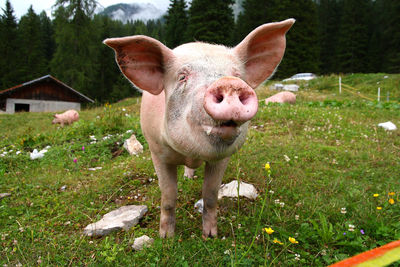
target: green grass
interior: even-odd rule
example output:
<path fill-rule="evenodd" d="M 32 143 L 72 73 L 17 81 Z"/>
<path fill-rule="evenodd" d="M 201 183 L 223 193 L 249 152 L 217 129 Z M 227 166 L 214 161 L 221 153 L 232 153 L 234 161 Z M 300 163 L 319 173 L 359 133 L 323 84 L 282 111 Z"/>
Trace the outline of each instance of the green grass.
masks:
<path fill-rule="evenodd" d="M 223 179 L 224 183 L 237 179 L 254 184 L 261 195 L 255 202 L 245 199 L 222 199 L 219 203 L 219 238 L 205 240 L 201 239 L 201 215 L 194 211 L 193 205 L 201 196 L 203 169 L 196 170 L 197 180 L 183 180 L 183 167 L 179 170 L 176 238 L 163 240 L 158 237 L 158 228 L 160 197 L 157 180 L 139 124 L 139 105 L 137 99 L 128 99 L 112 105 L 81 111 L 81 121 L 63 128 L 51 124 L 52 113 L 24 113 L 12 115 L 0 115 L 0 154 L 7 152 L 0 160 L 0 193 L 9 192 L 12 196 L 0 200 L 0 264 L 12 266 L 20 263 L 24 266 L 38 265 L 105 266 L 224 266 L 229 265 L 252 266 L 324 266 L 400 238 L 400 131 L 388 132 L 376 126 L 381 122 L 391 121 L 400 127 L 399 87 L 400 75 L 371 74 L 367 75 L 355 74 L 343 77 L 343 82 L 355 88 L 364 96 L 376 98 L 376 84 L 379 80 L 383 88 L 390 90 L 391 102 L 370 101 L 348 92 L 338 93 L 336 76 L 323 77 L 308 83 L 302 83 L 296 105 L 265 104 L 261 101 L 257 116 L 253 119 L 246 144 L 233 156 Z M 116 232 L 102 238 L 89 238 L 82 235 L 83 228 L 113 209 L 126 204 L 146 204 L 149 211 L 139 224 L 127 232 Z M 144 146 L 144 153 L 137 157 L 130 156 L 122 147 L 123 141 L 131 135 L 127 130 L 132 130 Z M 155 244 L 137 253 L 131 249 L 134 238 L 145 234 L 155 238 Z M 29 160 L 29 152 L 51 146 L 43 159 Z M 261 87 L 258 93 L 260 100 L 276 92 Z M 263 229 L 270 226 L 275 232 L 269 236 Z M 389 203 L 389 192 L 395 192 L 393 205 Z M 268 161 L 271 166 L 270 176 L 264 166 Z M 292 236 L 300 243 L 292 244 L 287 240 Z M 89 167 L 103 167 L 95 171 L 88 171 Z M 349 231 L 349 224 L 355 225 L 354 231 Z M 93 143 L 93 135 L 99 141 Z M 275 238 L 283 244 L 274 243 Z"/>

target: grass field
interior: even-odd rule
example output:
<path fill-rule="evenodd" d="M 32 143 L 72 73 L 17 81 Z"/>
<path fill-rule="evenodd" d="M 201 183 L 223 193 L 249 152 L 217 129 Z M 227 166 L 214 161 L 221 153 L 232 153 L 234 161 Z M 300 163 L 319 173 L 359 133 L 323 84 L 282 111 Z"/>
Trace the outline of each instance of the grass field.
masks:
<path fill-rule="evenodd" d="M 158 186 L 147 145 L 141 133 L 139 122 L 139 99 L 133 98 L 108 105 L 80 111 L 81 121 L 63 128 L 51 124 L 52 113 L 21 113 L 13 115 L 0 114 L 0 193 L 11 193 L 11 196 L 0 200 L 0 262 L 2 266 L 66 266 L 260 266 L 325 266 L 359 253 L 400 238 L 400 130 L 389 132 L 376 125 L 382 122 L 391 121 L 400 127 L 400 75 L 376 74 L 367 75 L 355 74 L 344 76 L 342 82 L 357 90 L 338 93 L 337 76 L 323 77 L 302 85 L 295 105 L 264 104 L 261 100 L 258 114 L 252 121 L 247 141 L 240 151 L 233 156 L 223 179 L 224 183 L 237 179 L 255 185 L 260 195 L 255 201 L 244 199 L 222 199 L 219 203 L 219 238 L 205 240 L 201 239 L 201 215 L 194 210 L 194 203 L 201 198 L 203 169 L 196 170 L 197 179 L 183 180 L 183 168 L 179 168 L 176 238 L 161 240 L 158 236 L 158 227 L 160 199 Z M 139 224 L 128 231 L 115 232 L 104 238 L 89 238 L 82 235 L 83 228 L 111 210 L 127 204 L 147 204 L 149 211 Z M 130 156 L 121 146 L 130 135 L 132 130 L 144 147 L 144 153 L 137 157 Z M 138 252 L 131 249 L 134 238 L 144 234 L 156 239 L 152 246 Z M 30 160 L 29 151 L 45 149 L 49 150 L 42 159 Z M 276 93 L 269 90 L 268 85 L 258 90 L 259 100 Z M 381 87 L 381 102 L 376 101 L 377 87 Z M 270 228 L 275 231 L 269 235 L 263 228 Z M 269 173 L 264 167 L 268 161 L 271 168 Z M 94 171 L 87 170 L 94 167 L 102 167 Z M 290 242 L 288 238 L 295 238 L 296 242 Z M 390 102 L 386 101 L 388 91 Z"/>

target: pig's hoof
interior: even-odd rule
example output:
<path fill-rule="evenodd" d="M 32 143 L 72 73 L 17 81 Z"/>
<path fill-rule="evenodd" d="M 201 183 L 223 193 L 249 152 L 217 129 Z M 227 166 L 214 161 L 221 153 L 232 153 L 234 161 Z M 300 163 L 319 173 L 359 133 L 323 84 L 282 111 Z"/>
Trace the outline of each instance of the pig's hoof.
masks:
<path fill-rule="evenodd" d="M 194 175 L 195 170 L 187 167 L 185 165 L 184 172 L 184 177 L 190 179 L 191 179 L 195 176 Z"/>
<path fill-rule="evenodd" d="M 205 239 L 212 237 L 210 238 L 217 237 L 217 227 L 212 227 L 211 229 L 207 229 L 203 228 L 203 232 L 202 236 L 204 240 Z"/>
<path fill-rule="evenodd" d="M 169 224 L 171 225 L 162 225 L 159 230 L 160 237 L 162 238 L 166 238 L 173 237 L 174 235 L 175 229 L 175 225 Z"/>

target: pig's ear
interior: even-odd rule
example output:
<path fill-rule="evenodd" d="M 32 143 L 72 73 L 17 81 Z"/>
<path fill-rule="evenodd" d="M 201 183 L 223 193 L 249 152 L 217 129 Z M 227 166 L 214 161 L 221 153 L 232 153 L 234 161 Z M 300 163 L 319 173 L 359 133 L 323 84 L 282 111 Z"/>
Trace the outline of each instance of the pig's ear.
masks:
<path fill-rule="evenodd" d="M 125 37 L 121 38 L 112 38 L 104 40 L 104 43 L 114 49 L 116 54 L 116 60 L 123 74 L 135 85 L 144 90 L 156 95 L 160 93 L 163 89 L 164 81 L 164 75 L 166 67 L 173 57 L 172 51 L 160 42 L 150 37 L 138 35 L 138 36 Z"/>
<path fill-rule="evenodd" d="M 295 21 L 294 19 L 287 19 L 286 21 L 265 24 L 258 27 L 245 37 L 245 39 L 234 48 L 235 52 L 244 63 L 245 65 L 246 76 L 245 80 L 250 86 L 254 88 L 271 76 L 281 61 L 286 47 L 286 41 L 285 34 L 291 27 Z"/>

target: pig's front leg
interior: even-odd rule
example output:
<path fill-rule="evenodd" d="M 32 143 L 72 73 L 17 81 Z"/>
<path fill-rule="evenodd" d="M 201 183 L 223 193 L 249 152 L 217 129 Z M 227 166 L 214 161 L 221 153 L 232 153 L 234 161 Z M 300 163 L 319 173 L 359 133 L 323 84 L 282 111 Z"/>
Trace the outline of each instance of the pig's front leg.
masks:
<path fill-rule="evenodd" d="M 217 236 L 217 211 L 218 193 L 224 173 L 229 161 L 229 157 L 214 163 L 207 162 L 205 166 L 205 172 L 202 193 L 204 203 L 203 214 L 203 238 L 212 237 Z"/>
<path fill-rule="evenodd" d="M 152 154 L 153 163 L 158 177 L 158 180 L 161 193 L 161 210 L 159 232 L 161 238 L 167 237 L 171 237 L 174 235 L 176 218 L 175 220 L 175 211 L 177 196 L 177 166 L 161 162 L 157 157 Z"/>

